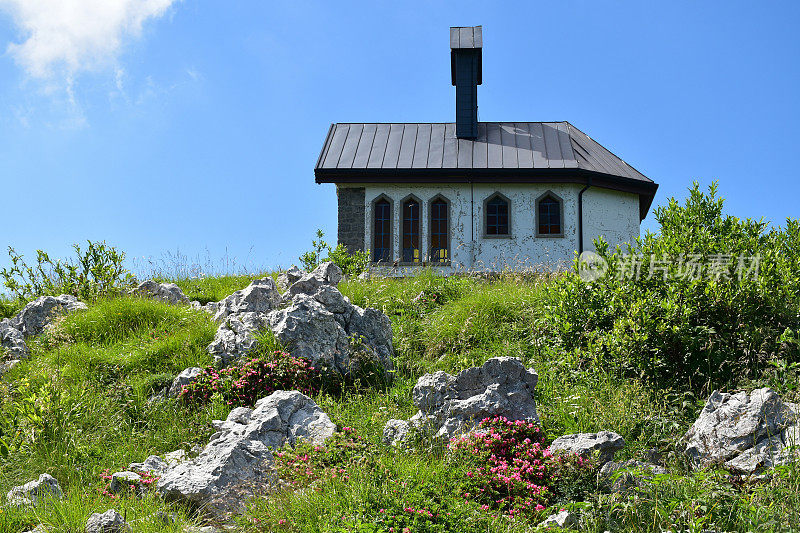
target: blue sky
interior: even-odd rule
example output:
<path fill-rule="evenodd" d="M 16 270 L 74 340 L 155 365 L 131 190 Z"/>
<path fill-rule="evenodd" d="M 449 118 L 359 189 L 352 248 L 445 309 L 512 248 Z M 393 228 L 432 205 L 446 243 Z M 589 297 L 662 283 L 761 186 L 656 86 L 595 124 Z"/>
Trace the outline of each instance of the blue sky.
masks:
<path fill-rule="evenodd" d="M 220 261 L 224 256 L 250 268 L 292 264 L 320 227 L 335 241 L 336 201 L 334 185 L 315 185 L 312 171 L 330 122 L 453 121 L 455 89 L 450 85 L 448 26 L 484 25 L 483 85 L 479 89 L 480 119 L 516 121 L 568 120 L 660 184 L 655 206 L 672 196 L 683 197 L 692 180 L 718 180 L 730 213 L 779 223 L 799 215 L 800 171 L 795 157 L 800 140 L 800 73 L 799 2 L 680 1 L 424 2 L 310 2 L 158 0 L 0 0 L 0 176 L 3 220 L 0 247 L 12 246 L 29 257 L 39 247 L 56 256 L 69 255 L 71 243 L 103 239 L 125 250 L 130 257 L 163 259 L 168 252 Z M 642 229 L 655 228 L 650 214 Z"/>

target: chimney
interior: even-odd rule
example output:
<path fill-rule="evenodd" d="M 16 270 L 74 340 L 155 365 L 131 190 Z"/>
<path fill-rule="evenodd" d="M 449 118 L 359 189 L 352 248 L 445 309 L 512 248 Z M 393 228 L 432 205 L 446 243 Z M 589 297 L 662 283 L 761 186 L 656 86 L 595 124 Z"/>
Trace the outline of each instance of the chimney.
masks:
<path fill-rule="evenodd" d="M 473 27 L 450 27 L 451 71 L 452 85 L 456 86 L 456 134 L 457 138 L 474 139 L 478 136 L 477 95 L 477 85 L 482 84 L 482 26 Z"/>

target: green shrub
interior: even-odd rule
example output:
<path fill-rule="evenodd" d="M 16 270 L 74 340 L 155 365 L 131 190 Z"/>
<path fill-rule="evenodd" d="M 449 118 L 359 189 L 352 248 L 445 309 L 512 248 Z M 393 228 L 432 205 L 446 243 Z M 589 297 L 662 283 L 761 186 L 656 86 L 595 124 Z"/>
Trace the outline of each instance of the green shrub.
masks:
<path fill-rule="evenodd" d="M 22 300 L 29 300 L 44 295 L 71 294 L 87 302 L 119 293 L 122 289 L 132 286 L 134 278 L 123 266 L 125 253 L 103 242 L 88 241 L 87 249 L 83 251 L 78 243 L 73 245 L 76 255 L 75 260 L 52 260 L 46 252 L 37 249 L 37 258 L 35 266 L 28 265 L 20 254 L 9 246 L 8 251 L 12 267 L 0 270 L 4 285 L 13 295 Z"/>
<path fill-rule="evenodd" d="M 312 240 L 312 250 L 304 252 L 299 258 L 304 270 L 308 272 L 312 271 L 320 264 L 327 261 L 331 261 L 341 268 L 343 272 L 346 276 L 355 277 L 367 270 L 369 263 L 369 252 L 357 251 L 350 253 L 344 245 L 340 244 L 333 248 L 324 240 L 324 232 L 319 228 L 316 234 L 318 240 Z"/>
<path fill-rule="evenodd" d="M 550 297 L 539 322 L 555 342 L 565 350 L 580 349 L 599 363 L 609 365 L 623 375 L 636 375 L 662 385 L 691 383 L 698 390 L 710 382 L 717 386 L 758 377 L 770 361 L 780 358 L 790 363 L 800 360 L 797 344 L 784 342 L 787 330 L 797 331 L 800 326 L 800 270 L 796 269 L 800 255 L 800 221 L 788 219 L 785 228 L 769 228 L 766 222 L 723 215 L 723 200 L 717 197 L 716 183 L 704 195 L 695 182 L 684 205 L 673 199 L 653 212 L 660 225 L 660 234 L 649 233 L 625 250 L 620 247 L 612 250 L 599 238 L 595 243 L 599 255 L 608 263 L 607 274 L 592 282 L 585 282 L 575 273 L 563 276 L 550 285 Z M 689 275 L 698 264 L 703 270 L 699 276 Z"/>

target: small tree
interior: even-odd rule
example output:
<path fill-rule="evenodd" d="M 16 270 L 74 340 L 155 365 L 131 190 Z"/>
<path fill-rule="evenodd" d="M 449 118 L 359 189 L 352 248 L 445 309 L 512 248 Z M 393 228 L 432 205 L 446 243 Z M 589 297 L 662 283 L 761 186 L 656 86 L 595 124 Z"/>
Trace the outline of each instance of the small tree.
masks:
<path fill-rule="evenodd" d="M 300 256 L 299 259 L 303 266 L 304 270 L 310 271 L 317 267 L 321 262 L 331 261 L 341 268 L 344 274 L 350 276 L 357 276 L 368 269 L 369 257 L 369 252 L 357 251 L 350 253 L 344 245 L 340 244 L 333 248 L 324 240 L 324 232 L 319 228 L 316 233 L 317 239 L 312 241 L 312 250 L 307 251 Z M 326 255 L 323 259 L 323 254 L 328 254 Z"/>

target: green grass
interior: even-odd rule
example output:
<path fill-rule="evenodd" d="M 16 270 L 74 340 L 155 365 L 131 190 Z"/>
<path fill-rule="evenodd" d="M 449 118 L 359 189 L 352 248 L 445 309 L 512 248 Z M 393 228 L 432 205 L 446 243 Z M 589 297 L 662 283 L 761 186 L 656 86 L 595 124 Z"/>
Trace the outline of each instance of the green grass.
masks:
<path fill-rule="evenodd" d="M 490 280 L 476 277 L 441 278 L 427 271 L 412 278 L 345 282 L 339 287 L 355 304 L 380 308 L 392 319 L 396 352 L 394 381 L 387 387 L 369 390 L 348 390 L 337 396 L 321 394 L 315 399 L 339 426 L 352 426 L 370 445 L 369 459 L 346 479 L 329 480 L 305 491 L 287 491 L 255 499 L 237 522 L 242 531 L 272 531 L 276 529 L 291 531 L 376 531 L 374 523 L 388 524 L 380 509 L 402 512 L 403 505 L 422 506 L 433 503 L 451 518 L 436 528 L 417 531 L 525 531 L 531 524 L 492 518 L 447 491 L 464 473 L 434 444 L 412 452 L 389 449 L 380 442 L 386 420 L 412 416 L 411 390 L 420 374 L 435 370 L 456 372 L 495 356 L 516 356 L 539 373 L 536 397 L 543 430 L 551 437 L 578 431 L 614 430 L 629 443 L 619 458 L 641 457 L 653 447 L 669 458 L 675 473 L 658 479 L 648 490 L 635 496 L 607 495 L 595 490 L 583 503 L 582 531 L 643 531 L 719 529 L 729 531 L 772 531 L 800 527 L 800 472 L 786 468 L 765 486 L 741 487 L 728 484 L 715 473 L 686 474 L 675 451 L 677 442 L 697 415 L 704 398 L 620 376 L 581 351 L 562 347 L 545 334 L 553 329 L 552 317 L 541 312 L 554 298 L 549 277 L 525 278 L 509 275 Z M 210 364 L 206 349 L 217 328 L 206 313 L 146 300 L 126 297 L 93 303 L 88 310 L 61 318 L 47 335 L 30 342 L 31 357 L 0 380 L 0 426 L 11 453 L 0 460 L 0 493 L 47 472 L 58 479 L 67 497 L 34 510 L 0 507 L 0 531 L 18 533 L 41 523 L 56 531 L 81 531 L 89 514 L 113 508 L 126 513 L 134 531 L 174 531 L 198 520 L 187 509 L 165 503 L 157 497 L 109 499 L 101 495 L 103 470 L 124 470 L 132 461 L 205 442 L 213 431 L 210 420 L 224 418 L 229 409 L 218 402 L 205 407 L 183 407 L 173 400 L 154 396 L 183 368 Z M 257 276 L 228 276 L 177 281 L 189 298 L 203 302 L 216 301 L 249 284 Z M 179 526 L 166 526 L 147 518 L 159 511 L 176 512 Z M 13 314 L 15 303 L 0 299 L 0 313 Z"/>
<path fill-rule="evenodd" d="M 195 278 L 189 278 L 173 280 L 167 280 L 176 283 L 190 300 L 196 300 L 203 304 L 220 300 L 234 292 L 245 287 L 254 280 L 269 276 L 277 277 L 277 274 L 264 273 L 255 275 L 233 275 L 213 277 Z"/>
<path fill-rule="evenodd" d="M 0 320 L 15 316 L 21 309 L 25 303 L 17 299 L 0 294 Z"/>

